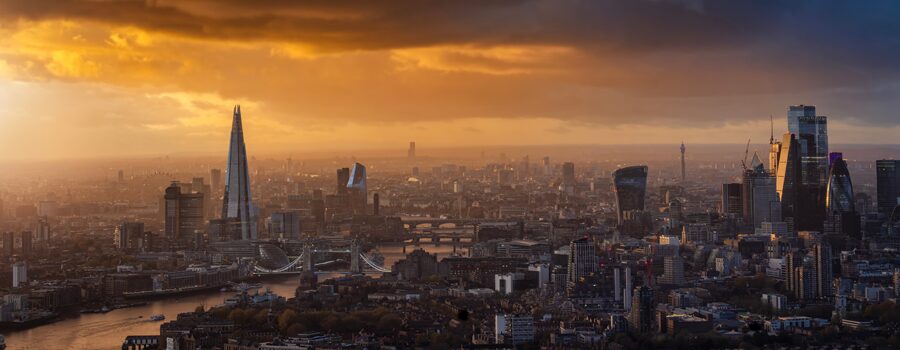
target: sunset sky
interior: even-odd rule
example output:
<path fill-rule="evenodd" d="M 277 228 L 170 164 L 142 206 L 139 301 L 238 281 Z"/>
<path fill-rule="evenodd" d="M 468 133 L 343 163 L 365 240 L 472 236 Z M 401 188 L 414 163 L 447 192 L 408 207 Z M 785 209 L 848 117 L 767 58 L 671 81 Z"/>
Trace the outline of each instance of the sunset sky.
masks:
<path fill-rule="evenodd" d="M 0 160 L 40 159 L 177 154 L 226 154 L 232 106 L 241 103 L 250 154 L 277 154 L 310 150 L 405 149 L 407 141 L 416 140 L 421 148 L 481 145 L 664 143 L 743 143 L 749 137 L 761 142 L 768 139 L 770 114 L 776 117 L 776 133 L 785 131 L 784 112 L 789 104 L 816 104 L 821 115 L 828 115 L 831 143 L 898 143 L 900 127 L 900 5 L 895 1 L 455 0 L 346 1 L 230 0 L 0 0 Z"/>

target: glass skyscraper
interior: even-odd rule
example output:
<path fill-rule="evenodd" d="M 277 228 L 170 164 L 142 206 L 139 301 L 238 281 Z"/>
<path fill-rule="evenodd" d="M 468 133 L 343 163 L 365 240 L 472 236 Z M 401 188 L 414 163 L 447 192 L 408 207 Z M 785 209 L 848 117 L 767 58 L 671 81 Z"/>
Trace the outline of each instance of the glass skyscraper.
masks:
<path fill-rule="evenodd" d="M 847 164 L 842 158 L 836 158 L 832 163 L 826 194 L 826 210 L 830 213 L 835 212 L 844 213 L 855 212 L 855 202 L 852 184 Z"/>
<path fill-rule="evenodd" d="M 246 150 L 243 133 L 240 106 L 235 106 L 233 114 L 233 123 L 231 133 L 223 204 L 222 219 L 236 219 L 240 221 L 241 229 L 241 240 L 252 240 L 257 238 L 256 222 L 252 210 L 252 201 Z"/>
<path fill-rule="evenodd" d="M 620 168 L 613 172 L 614 189 L 616 198 L 618 221 L 621 225 L 624 221 L 623 212 L 635 210 L 643 211 L 644 207 L 648 170 L 648 166 L 629 166 L 631 167 Z"/>
<path fill-rule="evenodd" d="M 800 160 L 799 176 L 800 182 L 797 188 L 798 201 L 797 214 L 795 218 L 798 230 L 820 230 L 825 210 L 825 193 L 828 180 L 829 160 L 827 125 L 827 118 L 823 116 L 817 116 L 815 106 L 790 106 L 788 112 L 788 131 L 795 136 L 799 145 L 798 153 Z"/>
<path fill-rule="evenodd" d="M 745 170 L 743 176 L 743 188 L 742 193 L 743 207 L 742 209 L 745 223 L 752 224 L 754 228 L 761 228 L 763 222 L 777 222 L 781 221 L 781 203 L 776 188 L 776 178 L 767 170 L 757 154 L 754 154 L 750 168 Z"/>
<path fill-rule="evenodd" d="M 349 196 L 351 208 L 354 213 L 365 213 L 367 201 L 367 184 L 366 167 L 359 163 L 355 163 L 350 171 L 349 178 L 346 184 Z"/>
<path fill-rule="evenodd" d="M 900 160 L 876 160 L 877 201 L 878 211 L 886 216 L 890 216 L 893 210 L 900 202 Z"/>
<path fill-rule="evenodd" d="M 788 132 L 796 135 L 800 133 L 800 118 L 807 117 L 816 117 L 816 110 L 815 106 L 796 105 L 794 106 L 789 106 L 788 115 Z"/>
<path fill-rule="evenodd" d="M 788 133 L 783 136 L 782 147 L 780 154 L 776 177 L 776 190 L 781 203 L 783 220 L 789 224 L 791 231 L 795 231 L 796 227 L 796 223 L 798 195 L 800 183 L 800 167 L 799 144 L 794 135 L 795 134 Z"/>

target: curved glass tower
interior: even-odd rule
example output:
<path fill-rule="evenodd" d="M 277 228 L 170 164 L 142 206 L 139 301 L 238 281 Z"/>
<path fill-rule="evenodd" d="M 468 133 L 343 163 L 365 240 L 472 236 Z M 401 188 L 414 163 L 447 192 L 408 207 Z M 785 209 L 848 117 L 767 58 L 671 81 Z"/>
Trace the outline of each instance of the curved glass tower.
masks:
<path fill-rule="evenodd" d="M 842 158 L 836 158 L 832 163 L 826 193 L 826 200 L 827 212 L 832 213 L 834 212 L 845 213 L 855 212 L 855 205 L 853 188 L 847 164 Z"/>
<path fill-rule="evenodd" d="M 241 232 L 241 240 L 251 240 L 257 238 L 256 225 L 251 209 L 252 208 L 248 165 L 242 125 L 240 105 L 234 107 L 233 122 L 231 133 L 223 203 L 222 217 L 240 220 Z"/>
<path fill-rule="evenodd" d="M 620 168 L 613 172 L 614 191 L 616 198 L 618 221 L 619 225 L 623 223 L 623 213 L 627 211 L 636 210 L 644 210 L 644 205 L 648 170 L 648 166 L 629 166 L 631 167 Z"/>

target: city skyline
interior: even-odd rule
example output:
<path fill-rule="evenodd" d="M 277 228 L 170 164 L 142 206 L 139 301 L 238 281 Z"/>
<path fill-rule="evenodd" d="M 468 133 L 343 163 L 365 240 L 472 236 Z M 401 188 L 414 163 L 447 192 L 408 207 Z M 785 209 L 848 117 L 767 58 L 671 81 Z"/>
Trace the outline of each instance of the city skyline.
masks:
<path fill-rule="evenodd" d="M 399 0 L 390 2 L 309 0 L 0 0 L 0 285 L 0 350 L 53 349 L 194 350 L 417 349 L 900 349 L 900 118 L 900 83 L 900 5 L 888 1 L 542 0 Z"/>
<path fill-rule="evenodd" d="M 571 4 L 542 1 L 504 1 L 484 13 L 477 3 L 464 1 L 449 5 L 408 2 L 346 5 L 188 1 L 100 2 L 71 0 L 60 3 L 44 1 L 0 1 L 0 105 L 0 146 L 6 148 L 40 138 L 40 146 L 0 154 L 0 160 L 62 159 L 90 154 L 96 157 L 146 156 L 186 152 L 214 155 L 228 131 L 221 106 L 241 104 L 256 117 L 247 130 L 258 154 L 279 154 L 312 149 L 337 151 L 404 148 L 408 140 L 426 140 L 429 147 L 582 144 L 677 143 L 738 143 L 749 134 L 767 135 L 769 115 L 783 115 L 785 105 L 814 104 L 831 118 L 832 144 L 897 143 L 896 90 L 898 51 L 878 43 L 895 39 L 894 5 L 858 7 L 834 2 L 795 2 L 788 6 L 691 1 L 604 2 Z M 430 25 L 412 32 L 403 29 L 421 24 L 419 17 L 432 19 Z M 517 133 L 505 132 L 510 122 L 517 124 Z M 509 27 L 494 24 L 499 17 L 509 22 Z M 814 53 L 828 47 L 828 55 Z"/>

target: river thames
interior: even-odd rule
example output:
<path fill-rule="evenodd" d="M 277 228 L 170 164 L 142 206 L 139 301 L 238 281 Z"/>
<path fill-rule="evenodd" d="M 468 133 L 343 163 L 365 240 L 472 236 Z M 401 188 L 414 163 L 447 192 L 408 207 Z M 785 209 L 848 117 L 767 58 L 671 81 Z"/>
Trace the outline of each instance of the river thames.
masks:
<path fill-rule="evenodd" d="M 160 325 L 164 322 L 175 319 L 179 313 L 192 311 L 202 305 L 209 307 L 223 304 L 224 300 L 234 295 L 233 291 L 221 292 L 217 290 L 205 293 L 152 301 L 142 306 L 115 310 L 102 314 L 82 314 L 67 318 L 59 319 L 52 323 L 25 330 L 1 332 L 6 338 L 7 350 L 79 349 L 84 350 L 99 350 L 120 349 L 125 337 L 129 335 L 158 335 Z M 299 283 L 298 276 L 289 276 L 273 277 L 264 281 L 262 291 L 266 288 L 277 294 L 286 298 L 292 298 Z M 404 256 L 403 247 L 399 246 L 379 246 L 378 250 L 385 258 L 385 266 L 390 266 Z M 452 245 L 439 245 L 421 244 L 419 247 L 438 255 L 438 260 L 453 253 Z M 157 322 L 149 321 L 148 317 L 156 314 L 165 314 L 166 321 Z M 415 248 L 409 245 L 406 252 L 410 252 Z M 320 281 L 329 277 L 320 275 Z"/>

